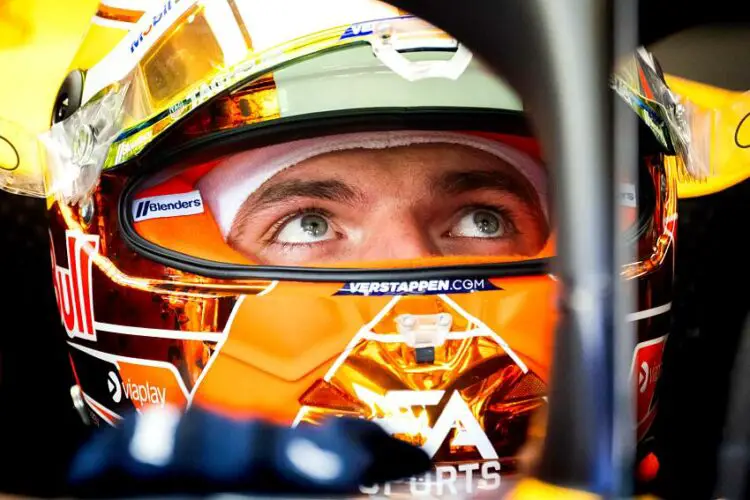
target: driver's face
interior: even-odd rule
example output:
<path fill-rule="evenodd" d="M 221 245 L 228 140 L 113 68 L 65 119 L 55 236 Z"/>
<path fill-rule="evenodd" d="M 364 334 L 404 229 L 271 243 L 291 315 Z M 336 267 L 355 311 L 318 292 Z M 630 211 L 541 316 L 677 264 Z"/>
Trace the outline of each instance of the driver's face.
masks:
<path fill-rule="evenodd" d="M 533 256 L 540 252 L 550 231 L 533 189 L 526 179 L 511 166 L 490 154 L 463 146 L 432 144 L 376 150 L 359 149 L 325 154 L 305 161 L 274 176 L 244 202 L 232 225 L 229 241 L 234 248 L 258 263 L 273 265 L 296 265 L 456 255 L 512 255 Z"/>

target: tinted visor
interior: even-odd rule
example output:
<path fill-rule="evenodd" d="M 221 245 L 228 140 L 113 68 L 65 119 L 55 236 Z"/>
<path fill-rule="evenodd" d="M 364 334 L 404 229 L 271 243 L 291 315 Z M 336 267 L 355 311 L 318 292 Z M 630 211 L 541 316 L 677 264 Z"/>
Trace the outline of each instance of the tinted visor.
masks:
<path fill-rule="evenodd" d="M 433 257 L 475 257 L 514 261 L 538 258 L 545 253 L 551 232 L 544 194 L 546 175 L 543 164 L 512 144 L 523 145 L 523 138 L 463 131 L 400 130 L 363 132 L 324 136 L 246 150 L 183 169 L 176 175 L 144 182 L 128 202 L 135 231 L 145 239 L 171 250 L 196 253 L 184 246 L 189 236 L 185 232 L 210 225 L 212 239 L 204 229 L 195 245 L 205 250 L 223 248 L 239 253 L 233 261 L 270 266 L 369 266 L 395 260 L 409 266 L 424 265 Z"/>
<path fill-rule="evenodd" d="M 258 77 L 187 119 L 161 149 L 180 150 L 180 160 L 154 161 L 126 202 L 136 235 L 161 247 L 178 252 L 249 265 L 313 267 L 394 266 L 423 267 L 443 258 L 516 261 L 537 259 L 552 254 L 548 244 L 552 233 L 547 206 L 547 173 L 533 138 L 528 135 L 517 95 L 476 61 L 470 61 L 457 78 L 422 78 L 412 81 L 364 44 L 330 50 L 294 60 Z M 453 64 L 460 54 L 455 47 L 397 51 L 404 64 Z M 201 231 L 201 243 L 186 247 L 183 227 L 210 225 L 212 237 Z M 357 126 L 334 126 L 337 119 L 362 116 Z M 295 132 L 264 139 L 257 136 L 292 127 Z M 387 115 L 409 114 L 413 120 L 386 120 Z M 460 116 L 463 123 L 453 122 L 448 115 Z M 222 248 L 221 258 L 211 252 Z"/>
<path fill-rule="evenodd" d="M 374 57 L 369 46 L 352 46 L 293 61 L 251 81 L 193 115 L 161 145 L 163 154 L 147 156 L 144 169 L 128 190 L 122 214 L 133 240 L 168 259 L 183 256 L 199 261 L 251 268 L 407 268 L 474 264 L 535 262 L 554 255 L 554 232 L 547 191 L 548 171 L 535 140 L 527 129 L 517 96 L 474 60 L 457 80 L 439 78 L 408 81 Z M 658 159 L 654 165 L 643 160 L 638 178 L 623 183 L 622 214 L 630 241 L 644 241 L 638 255 L 647 259 L 654 247 L 656 212 L 662 208 L 658 178 L 665 173 Z M 410 60 L 450 60 L 455 52 L 434 50 L 404 53 Z"/>

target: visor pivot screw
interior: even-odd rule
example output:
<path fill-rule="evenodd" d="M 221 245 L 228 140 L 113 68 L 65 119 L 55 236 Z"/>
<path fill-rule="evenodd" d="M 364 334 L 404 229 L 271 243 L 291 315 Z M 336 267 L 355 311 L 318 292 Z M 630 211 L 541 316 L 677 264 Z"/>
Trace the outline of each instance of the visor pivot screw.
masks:
<path fill-rule="evenodd" d="M 438 321 L 439 325 L 444 327 L 446 326 L 450 326 L 452 323 L 452 319 L 450 314 L 444 313 L 440 315 Z"/>
<path fill-rule="evenodd" d="M 89 425 L 90 421 L 88 413 L 86 410 L 85 404 L 80 386 L 76 384 L 70 387 L 70 393 L 74 408 L 77 412 L 85 425 Z"/>
<path fill-rule="evenodd" d="M 94 129 L 89 125 L 85 124 L 82 125 L 76 130 L 74 140 L 72 146 L 72 161 L 79 166 L 88 163 L 91 157 L 94 147 L 95 134 Z"/>
<path fill-rule="evenodd" d="M 392 28 L 390 24 L 386 23 L 382 23 L 377 25 L 376 29 L 377 35 L 384 43 L 389 43 L 392 37 Z"/>
<path fill-rule="evenodd" d="M 95 212 L 93 200 L 89 196 L 81 203 L 80 214 L 81 218 L 85 225 L 89 225 L 93 219 L 94 213 Z"/>
<path fill-rule="evenodd" d="M 682 119 L 684 117 L 685 113 L 685 106 L 679 103 L 675 103 L 675 114 L 678 119 Z"/>

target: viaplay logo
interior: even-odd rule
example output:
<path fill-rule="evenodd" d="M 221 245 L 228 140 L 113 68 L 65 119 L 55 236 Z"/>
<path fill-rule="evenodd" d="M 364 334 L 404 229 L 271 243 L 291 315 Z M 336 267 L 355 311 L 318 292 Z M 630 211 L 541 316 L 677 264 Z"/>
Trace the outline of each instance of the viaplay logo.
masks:
<path fill-rule="evenodd" d="M 108 390 L 112 398 L 115 403 L 119 403 L 122 399 L 122 392 L 119 379 L 113 371 L 108 371 L 108 380 L 107 382 Z"/>
<path fill-rule="evenodd" d="M 190 192 L 177 194 L 157 196 L 135 200 L 133 204 L 133 218 L 134 222 L 138 222 L 151 219 L 193 215 L 203 213 L 204 209 L 200 193 L 198 190 Z"/>

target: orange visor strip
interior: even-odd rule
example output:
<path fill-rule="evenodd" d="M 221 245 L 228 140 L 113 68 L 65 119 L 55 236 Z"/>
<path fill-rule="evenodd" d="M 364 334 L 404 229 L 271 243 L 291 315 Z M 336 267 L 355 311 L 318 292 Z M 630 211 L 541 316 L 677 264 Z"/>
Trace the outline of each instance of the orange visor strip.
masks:
<path fill-rule="evenodd" d="M 100 3 L 95 15 L 103 19 L 128 23 L 137 23 L 144 13 L 143 11 L 120 8 L 107 5 L 103 3 Z"/>
<path fill-rule="evenodd" d="M 232 296 L 238 293 L 251 294 L 261 293 L 270 287 L 274 287 L 274 282 L 263 280 L 254 280 L 238 281 L 231 283 L 224 283 L 214 280 L 203 278 L 196 280 L 173 281 L 135 277 L 126 274 L 119 270 L 111 260 L 99 253 L 93 253 L 91 247 L 85 245 L 83 248 L 93 263 L 110 279 L 118 285 L 150 292 L 167 293 L 172 295 L 193 298 L 214 298 L 220 296 Z M 71 209 L 67 205 L 58 204 L 68 229 L 85 233 L 81 225 L 76 221 Z"/>

